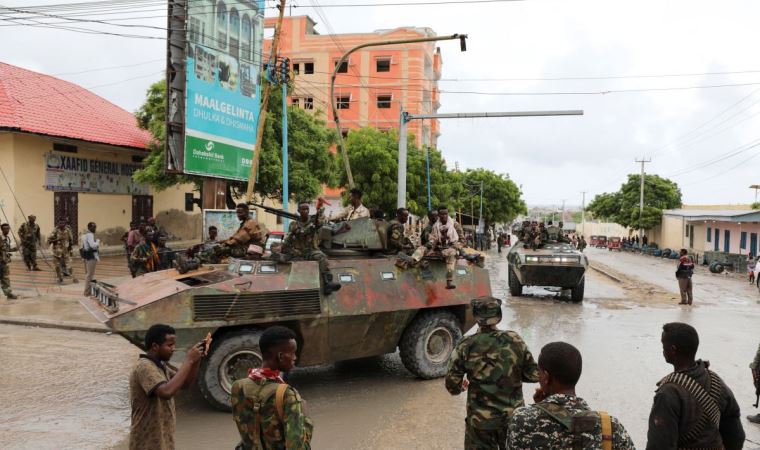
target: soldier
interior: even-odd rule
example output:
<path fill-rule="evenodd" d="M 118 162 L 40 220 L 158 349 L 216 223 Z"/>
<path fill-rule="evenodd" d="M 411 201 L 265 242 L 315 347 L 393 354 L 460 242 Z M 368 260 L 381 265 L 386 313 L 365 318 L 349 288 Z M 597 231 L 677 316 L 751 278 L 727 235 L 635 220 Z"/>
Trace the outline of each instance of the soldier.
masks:
<path fill-rule="evenodd" d="M 759 401 L 760 399 L 760 347 L 759 345 L 754 359 L 750 365 L 751 371 L 756 394 Z M 760 414 L 752 415 L 746 417 L 751 422 L 756 424 L 760 424 Z M 755 404 L 756 408 L 760 402 Z"/>
<path fill-rule="evenodd" d="M 412 256 L 413 261 L 417 264 L 421 261 L 424 256 L 437 248 L 441 250 L 441 255 L 445 258 L 447 268 L 446 285 L 446 289 L 456 289 L 453 279 L 457 256 L 462 246 L 455 221 L 448 216 L 448 209 L 445 205 L 438 208 L 438 220 L 433 225 L 427 244 L 416 249 Z"/>
<path fill-rule="evenodd" d="M 71 274 L 74 284 L 79 281 L 74 277 L 71 262 L 70 249 L 72 246 L 72 233 L 70 229 L 67 225 L 65 219 L 60 219 L 54 231 L 47 237 L 47 243 L 52 246 L 52 250 L 56 273 L 59 285 L 63 283 L 63 276 Z"/>
<path fill-rule="evenodd" d="M 581 398 L 576 396 L 575 387 L 581 375 L 582 359 L 580 352 L 573 346 L 564 342 L 552 342 L 543 347 L 538 358 L 539 387 L 534 395 L 535 405 L 519 408 L 515 410 L 508 427 L 507 446 L 512 449 L 529 450 L 560 449 L 609 450 L 635 450 L 635 446 L 627 432 L 617 419 L 602 411 L 591 411 L 587 403 Z"/>
<path fill-rule="evenodd" d="M 479 328 L 475 334 L 464 337 L 452 352 L 445 381 L 446 388 L 450 394 L 457 395 L 467 390 L 467 416 L 465 420 L 465 450 L 505 449 L 506 427 L 514 409 L 524 405 L 522 390 L 522 382 L 537 382 L 539 378 L 538 367 L 522 338 L 515 331 L 501 331 L 495 327 L 502 319 L 501 300 L 491 297 L 480 297 L 471 301 L 473 313 L 478 322 Z"/>
<path fill-rule="evenodd" d="M 354 188 L 349 191 L 349 205 L 347 206 L 340 212 L 330 218 L 331 221 L 346 221 L 361 218 L 370 217 L 370 212 L 362 203 L 362 199 L 363 193 L 361 189 Z"/>
<path fill-rule="evenodd" d="M 154 271 L 159 270 L 160 266 L 160 259 L 157 247 L 153 242 L 154 234 L 152 230 L 148 230 L 141 242 L 134 250 L 131 256 L 134 273 L 133 278 Z"/>
<path fill-rule="evenodd" d="M 241 442 L 236 448 L 244 450 L 260 449 L 275 450 L 309 450 L 314 426 L 304 411 L 304 402 L 296 389 L 286 384 L 283 378 L 295 365 L 297 348 L 296 334 L 291 330 L 281 326 L 274 326 L 266 329 L 259 340 L 259 346 L 263 359 L 261 368 L 249 369 L 248 377 L 234 381 L 231 391 L 231 399 L 233 418 L 241 437 Z"/>
<path fill-rule="evenodd" d="M 529 239 L 531 232 L 531 222 L 527 220 L 526 220 L 522 222 L 522 226 L 520 230 L 518 232 L 518 237 L 517 235 L 518 240 L 522 241 L 527 242 L 527 239 Z"/>
<path fill-rule="evenodd" d="M 10 272 L 11 252 L 17 251 L 17 248 L 11 246 L 11 240 L 9 236 L 10 228 L 9 224 L 5 223 L 5 224 L 0 225 L 0 229 L 2 234 L 0 237 L 0 287 L 8 300 L 17 299 L 18 297 L 12 293 L 10 285 Z"/>
<path fill-rule="evenodd" d="M 411 242 L 405 235 L 405 225 L 408 221 L 409 213 L 407 209 L 402 207 L 397 209 L 396 217 L 391 221 L 389 223 L 387 230 L 387 253 L 396 254 L 405 250 L 413 249 Z"/>
<path fill-rule="evenodd" d="M 664 325 L 661 339 L 665 361 L 674 366 L 674 372 L 659 381 L 650 415 L 647 444 L 647 450 L 710 449 L 741 450 L 745 439 L 745 435 L 740 418 L 740 409 L 731 391 L 718 375 L 708 369 L 709 362 L 694 359 L 699 345 L 699 338 L 696 330 L 688 324 L 675 322 Z"/>
<path fill-rule="evenodd" d="M 584 250 L 587 246 L 587 241 L 586 243 L 585 238 L 582 234 L 578 243 L 578 250 L 581 252 L 585 251 Z"/>
<path fill-rule="evenodd" d="M 433 224 L 437 221 L 438 217 L 437 210 L 432 210 L 427 213 L 428 222 L 426 226 L 422 230 L 420 238 L 421 238 L 421 245 L 424 246 L 429 242 L 429 236 L 433 228 Z"/>
<path fill-rule="evenodd" d="M 30 215 L 27 222 L 23 223 L 18 230 L 18 236 L 21 242 L 23 259 L 28 271 L 40 271 L 36 259 L 38 246 L 41 245 L 41 236 L 39 224 L 36 224 L 36 216 Z"/>
<path fill-rule="evenodd" d="M 560 233 L 561 233 L 560 227 L 553 225 L 553 222 L 550 220 L 547 227 L 546 226 L 547 240 L 556 241 L 558 241 L 560 237 Z"/>
<path fill-rule="evenodd" d="M 273 255 L 273 259 L 283 262 L 301 259 L 319 262 L 319 270 L 324 282 L 324 290 L 327 295 L 342 288 L 340 284 L 333 282 L 333 276 L 330 272 L 326 255 L 319 248 L 319 238 L 318 234 L 322 216 L 322 209 L 318 209 L 317 214 L 313 217 L 309 216 L 309 202 L 299 202 L 298 209 L 299 219 L 290 222 L 289 231 L 283 242 L 282 249 L 279 257 Z"/>
<path fill-rule="evenodd" d="M 230 256 L 240 258 L 245 256 L 250 245 L 255 245 L 263 248 L 268 232 L 264 226 L 250 216 L 249 206 L 245 203 L 239 203 L 236 207 L 236 214 L 241 223 L 239 228 L 233 236 L 226 240 L 221 242 L 219 246 L 215 249 L 221 256 Z"/>

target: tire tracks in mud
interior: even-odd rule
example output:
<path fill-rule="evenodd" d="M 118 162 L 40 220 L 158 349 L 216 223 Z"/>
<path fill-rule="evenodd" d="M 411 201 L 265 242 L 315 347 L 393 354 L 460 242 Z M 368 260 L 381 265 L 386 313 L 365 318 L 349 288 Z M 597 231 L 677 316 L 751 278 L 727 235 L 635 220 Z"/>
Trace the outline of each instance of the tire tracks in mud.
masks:
<path fill-rule="evenodd" d="M 640 278 L 619 271 L 595 260 L 594 262 L 589 264 L 589 268 L 617 282 L 626 293 L 626 297 L 630 299 L 645 302 L 649 305 L 666 306 L 672 306 L 674 300 L 678 300 L 678 294 L 668 291 L 657 285 L 647 282 Z"/>

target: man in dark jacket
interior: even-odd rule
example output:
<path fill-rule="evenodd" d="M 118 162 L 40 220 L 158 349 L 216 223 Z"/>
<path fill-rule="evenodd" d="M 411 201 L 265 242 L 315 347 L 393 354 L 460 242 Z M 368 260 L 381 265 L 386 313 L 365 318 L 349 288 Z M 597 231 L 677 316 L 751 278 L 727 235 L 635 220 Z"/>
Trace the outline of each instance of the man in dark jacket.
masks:
<path fill-rule="evenodd" d="M 676 277 L 678 281 L 681 300 L 679 304 L 683 305 L 686 304 L 691 305 L 693 301 L 693 292 L 692 277 L 694 268 L 694 264 L 686 249 L 681 249 L 679 253 L 679 264 L 676 273 Z"/>
<path fill-rule="evenodd" d="M 710 362 L 695 359 L 699 341 L 697 331 L 686 323 L 669 323 L 664 325 L 661 339 L 665 361 L 674 366 L 674 371 L 659 382 L 649 420 L 647 450 L 708 449 L 740 450 L 743 446 L 745 435 L 740 418 L 740 410 L 733 394 L 718 375 L 708 369 Z"/>

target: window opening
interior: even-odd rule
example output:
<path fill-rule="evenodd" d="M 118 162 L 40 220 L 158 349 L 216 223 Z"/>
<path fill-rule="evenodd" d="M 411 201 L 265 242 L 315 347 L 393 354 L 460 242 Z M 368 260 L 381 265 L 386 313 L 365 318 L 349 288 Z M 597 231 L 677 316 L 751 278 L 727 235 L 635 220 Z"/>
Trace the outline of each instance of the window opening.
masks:
<path fill-rule="evenodd" d="M 376 71 L 379 72 L 390 72 L 391 60 L 386 58 L 382 58 L 384 59 L 377 59 L 376 62 Z"/>
<path fill-rule="evenodd" d="M 337 105 L 337 109 L 350 109 L 350 95 L 345 95 L 347 96 L 338 96 L 336 99 Z"/>
<path fill-rule="evenodd" d="M 391 108 L 392 96 L 390 95 L 378 95 L 377 98 L 377 108 L 382 109 L 387 109 Z"/>

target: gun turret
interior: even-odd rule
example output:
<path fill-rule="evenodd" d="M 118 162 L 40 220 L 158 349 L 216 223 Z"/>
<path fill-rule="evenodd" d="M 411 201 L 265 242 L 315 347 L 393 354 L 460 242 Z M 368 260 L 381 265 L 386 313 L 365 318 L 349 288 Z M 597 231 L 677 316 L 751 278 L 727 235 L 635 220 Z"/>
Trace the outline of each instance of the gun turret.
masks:
<path fill-rule="evenodd" d="M 299 220 L 300 218 L 298 214 L 292 213 L 278 209 L 259 204 L 252 202 L 248 202 L 248 204 L 262 209 L 267 212 L 275 215 L 293 220 Z"/>

